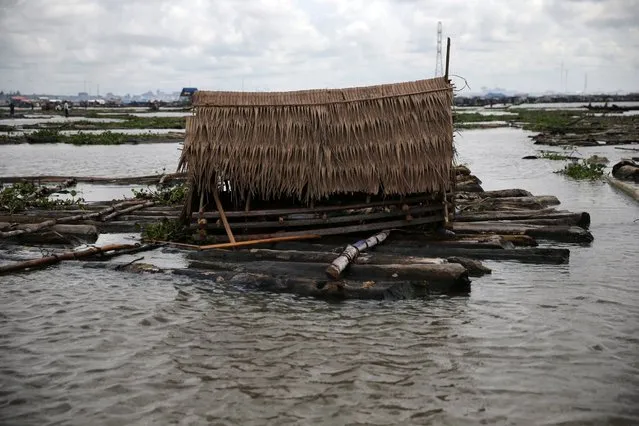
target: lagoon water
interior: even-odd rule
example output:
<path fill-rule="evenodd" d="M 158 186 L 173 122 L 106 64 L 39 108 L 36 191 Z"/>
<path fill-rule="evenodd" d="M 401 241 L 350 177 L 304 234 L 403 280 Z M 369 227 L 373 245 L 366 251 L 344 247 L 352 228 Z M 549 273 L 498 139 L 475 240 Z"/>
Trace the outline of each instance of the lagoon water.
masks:
<path fill-rule="evenodd" d="M 456 139 L 459 156 L 482 179 L 485 189 L 522 187 L 536 194 L 556 194 L 565 209 L 591 212 L 594 243 L 587 247 L 572 246 L 569 265 L 529 265 L 512 262 L 487 262 L 494 274 L 473 280 L 471 294 L 461 297 L 440 297 L 398 302 L 352 302 L 333 304 L 290 296 L 247 292 L 228 284 L 167 275 L 127 273 L 86 268 L 71 262 L 47 270 L 0 278 L 0 425 L 142 425 L 153 424 L 332 425 L 499 424 L 526 425 L 626 425 L 639 423 L 639 245 L 639 205 L 602 183 L 575 182 L 553 173 L 561 164 L 546 160 L 520 160 L 536 150 L 524 132 L 516 129 L 464 130 Z M 178 158 L 177 144 L 100 147 L 4 146 L 0 158 L 0 175 L 32 174 L 139 175 L 174 169 Z M 624 154 L 609 147 L 580 148 L 581 154 L 604 153 L 613 163 Z M 157 253 L 154 257 L 172 267 L 176 255 Z"/>

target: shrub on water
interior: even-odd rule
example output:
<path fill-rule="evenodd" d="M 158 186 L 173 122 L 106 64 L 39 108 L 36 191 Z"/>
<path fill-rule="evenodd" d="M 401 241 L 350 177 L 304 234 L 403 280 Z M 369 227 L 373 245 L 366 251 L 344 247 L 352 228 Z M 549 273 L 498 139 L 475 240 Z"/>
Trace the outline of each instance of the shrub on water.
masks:
<path fill-rule="evenodd" d="M 159 222 L 151 224 L 145 225 L 142 230 L 142 237 L 147 240 L 166 241 L 183 241 L 187 239 L 187 229 L 179 220 L 171 220 L 164 218 Z"/>
<path fill-rule="evenodd" d="M 50 199 L 43 187 L 27 182 L 29 183 L 17 183 L 11 186 L 7 186 L 0 191 L 0 211 L 6 211 L 12 214 L 23 211 L 30 208 L 53 209 L 70 206 L 76 206 L 83 207 L 84 199 L 80 198 L 75 198 L 75 191 L 71 191 L 72 198 L 64 200 L 60 199 Z"/>
<path fill-rule="evenodd" d="M 185 200 L 187 192 L 187 185 L 183 183 L 171 186 L 161 186 L 154 189 L 150 187 L 146 189 L 139 189 L 141 190 L 132 189 L 135 199 L 144 199 L 152 201 L 160 205 L 170 205 L 183 204 Z"/>
<path fill-rule="evenodd" d="M 556 172 L 577 180 L 595 180 L 600 178 L 604 175 L 605 165 L 601 164 L 589 163 L 585 160 L 581 160 L 580 162 L 574 162 L 566 165 L 563 169 Z"/>

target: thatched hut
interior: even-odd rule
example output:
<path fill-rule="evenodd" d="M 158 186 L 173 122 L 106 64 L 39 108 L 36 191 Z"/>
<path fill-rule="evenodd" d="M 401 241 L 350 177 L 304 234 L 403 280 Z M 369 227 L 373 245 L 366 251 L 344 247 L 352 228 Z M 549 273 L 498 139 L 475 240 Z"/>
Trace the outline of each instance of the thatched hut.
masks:
<path fill-rule="evenodd" d="M 401 83 L 342 89 L 310 90 L 286 92 L 244 92 L 198 91 L 193 96 L 194 115 L 187 118 L 186 138 L 178 169 L 187 172 L 192 187 L 185 210 L 189 218 L 194 210 L 210 211 L 205 217 L 220 218 L 220 209 L 225 210 L 234 232 L 260 233 L 287 232 L 330 227 L 326 234 L 348 232 L 355 223 L 360 225 L 381 219 L 394 219 L 391 224 L 400 226 L 442 222 L 445 195 L 452 185 L 450 177 L 453 159 L 452 86 L 445 77 Z M 362 209 L 369 217 L 359 217 Z"/>

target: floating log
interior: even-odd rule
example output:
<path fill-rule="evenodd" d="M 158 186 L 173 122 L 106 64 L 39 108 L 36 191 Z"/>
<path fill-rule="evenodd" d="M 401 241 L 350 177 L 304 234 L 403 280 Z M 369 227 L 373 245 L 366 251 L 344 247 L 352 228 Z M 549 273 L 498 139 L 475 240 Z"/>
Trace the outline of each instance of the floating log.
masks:
<path fill-rule="evenodd" d="M 561 264 L 569 262 L 570 249 L 544 248 L 520 248 L 506 249 L 466 248 L 446 247 L 424 244 L 401 245 L 395 244 L 385 244 L 377 247 L 374 255 L 387 254 L 424 257 L 432 257 L 447 258 L 455 256 L 473 259 L 496 260 L 512 260 L 524 263 L 547 264 Z M 303 244 L 292 242 L 275 243 L 271 248 L 277 250 L 300 250 L 331 251 L 334 247 L 321 244 L 307 243 Z"/>
<path fill-rule="evenodd" d="M 332 261 L 332 262 L 326 270 L 327 274 L 334 279 L 338 279 L 340 275 L 351 262 L 359 256 L 359 254 L 369 248 L 373 247 L 382 242 L 387 238 L 390 233 L 390 230 L 385 230 L 365 240 L 361 240 L 351 245 L 346 246 L 340 255 Z"/>
<path fill-rule="evenodd" d="M 75 214 L 77 215 L 51 219 L 42 222 L 22 227 L 18 227 L 16 230 L 4 232 L 0 232 L 0 238 L 6 238 L 15 237 L 19 235 L 37 232 L 43 229 L 51 227 L 57 224 L 75 222 L 99 217 L 104 214 L 117 211 L 115 210 L 121 207 L 130 204 L 130 202 L 124 202 L 112 206 L 104 210 L 98 212 Z M 119 210 L 120 213 L 128 209 Z M 138 206 L 131 206 L 129 209 L 134 207 Z"/>
<path fill-rule="evenodd" d="M 211 261 L 250 262 L 259 260 L 316 263 L 326 263 L 335 257 L 335 253 L 329 252 L 290 250 L 251 249 L 238 251 L 218 250 L 192 252 L 187 255 L 190 260 Z M 468 271 L 470 276 L 480 276 L 491 273 L 490 269 L 484 266 L 478 261 L 472 259 L 460 257 L 450 257 L 446 259 L 409 256 L 364 252 L 353 260 L 352 264 L 373 265 L 404 265 L 458 263 L 465 267 Z"/>
<path fill-rule="evenodd" d="M 635 184 L 636 185 L 630 184 L 632 183 L 623 182 L 615 178 L 610 176 L 606 176 L 606 180 L 611 186 L 615 188 L 632 198 L 636 201 L 639 201 L 639 186 Z"/>
<path fill-rule="evenodd" d="M 114 211 L 107 215 L 102 217 L 102 221 L 108 221 L 113 219 L 123 214 L 128 213 L 148 207 L 154 206 L 156 202 L 150 201 L 146 201 L 136 205 L 119 210 Z"/>
<path fill-rule="evenodd" d="M 95 226 L 80 224 L 57 224 L 33 233 L 25 233 L 9 239 L 22 243 L 29 244 L 52 244 L 56 245 L 63 244 L 72 244 L 77 245 L 87 243 L 93 243 L 98 240 L 99 232 Z"/>
<path fill-rule="evenodd" d="M 446 259 L 449 263 L 457 263 L 463 266 L 468 272 L 470 277 L 480 277 L 487 274 L 491 274 L 492 270 L 484 265 L 479 261 L 473 259 L 455 256 L 453 256 Z"/>
<path fill-rule="evenodd" d="M 483 187 L 479 184 L 474 182 L 464 182 L 460 183 L 457 183 L 455 187 L 456 191 L 463 192 L 476 193 L 480 193 L 484 192 L 484 191 Z"/>
<path fill-rule="evenodd" d="M 0 266 L 0 275 L 25 270 L 31 270 L 45 267 L 66 260 L 72 260 L 92 256 L 98 253 L 129 249 L 137 247 L 139 245 L 123 244 L 113 244 L 100 247 L 91 247 L 87 249 L 79 251 L 73 251 L 24 261 L 2 266 Z"/>
<path fill-rule="evenodd" d="M 589 213 L 585 212 L 576 213 L 570 212 L 560 212 L 553 209 L 547 209 L 543 210 L 502 211 L 487 211 L 472 213 L 462 213 L 455 216 L 455 222 L 471 222 L 507 220 L 511 221 L 515 220 L 524 223 L 529 220 L 550 219 L 560 219 L 565 221 L 564 225 L 572 225 L 579 226 L 585 229 L 589 228 L 591 221 Z"/>
<path fill-rule="evenodd" d="M 499 198 L 522 197 L 531 197 L 534 195 L 528 191 L 521 189 L 506 189 L 502 190 L 495 190 L 485 191 L 481 193 L 475 195 L 481 198 Z"/>
<path fill-rule="evenodd" d="M 469 168 L 465 166 L 461 165 L 459 165 L 454 167 L 454 171 L 456 175 L 458 175 L 467 176 L 471 174 L 471 172 Z"/>
<path fill-rule="evenodd" d="M 366 281 L 371 280 L 396 281 L 424 281 L 428 283 L 428 288 L 432 291 L 443 292 L 468 290 L 470 283 L 467 270 L 461 264 L 419 264 L 407 265 L 403 264 L 389 265 L 370 265 L 352 264 L 346 275 L 349 280 Z M 259 261 L 239 263 L 207 261 L 191 261 L 188 266 L 199 269 L 228 270 L 236 272 L 258 273 L 273 276 L 285 275 L 291 277 L 317 277 L 325 275 L 325 266 L 320 263 L 273 261 Z"/>
<path fill-rule="evenodd" d="M 470 234 L 484 233 L 526 235 L 537 238 L 551 239 L 556 241 L 584 243 L 585 242 L 592 242 L 594 238 L 591 233 L 581 227 L 573 226 L 548 226 L 538 225 L 520 224 L 508 222 L 487 222 L 458 222 L 453 224 L 453 229 L 456 233 L 463 234 L 463 233 Z"/>
<path fill-rule="evenodd" d="M 285 250 L 259 249 L 254 248 L 252 249 L 231 251 L 229 250 L 213 250 L 192 252 L 188 253 L 187 258 L 192 260 L 209 261 L 248 262 L 263 260 L 268 261 L 303 262 L 324 264 L 332 261 L 335 257 L 335 253 L 327 251 Z M 445 263 L 445 260 L 440 258 L 429 258 L 409 256 L 402 256 L 365 252 L 353 260 L 353 264 L 440 264 Z"/>
<path fill-rule="evenodd" d="M 540 210 L 555 205 L 559 205 L 560 201 L 554 196 L 534 196 L 528 197 L 511 197 L 489 198 L 480 198 L 472 200 L 466 200 L 458 198 L 456 200 L 461 210 L 497 210 L 520 209 L 533 209 Z"/>

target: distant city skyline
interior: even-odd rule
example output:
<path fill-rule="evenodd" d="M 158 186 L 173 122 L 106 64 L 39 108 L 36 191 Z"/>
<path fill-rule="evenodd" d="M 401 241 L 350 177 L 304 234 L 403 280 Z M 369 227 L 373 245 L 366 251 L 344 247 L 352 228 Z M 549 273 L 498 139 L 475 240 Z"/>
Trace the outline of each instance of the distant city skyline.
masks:
<path fill-rule="evenodd" d="M 437 21 L 443 22 L 443 36 L 452 38 L 451 75 L 459 89 L 468 81 L 467 93 L 479 93 L 482 87 L 502 87 L 521 93 L 568 92 L 607 93 L 639 91 L 639 0 L 538 0 L 527 2 L 469 0 L 444 2 L 429 0 L 223 0 L 212 2 L 120 0 L 76 0 L 72 5 L 63 0 L 4 0 L 0 5 L 0 25 L 3 29 L 3 41 L 0 45 L 0 90 L 74 95 L 83 91 L 96 95 L 110 93 L 143 93 L 149 90 L 176 91 L 187 85 L 212 90 L 289 90 L 367 85 L 434 77 Z"/>

